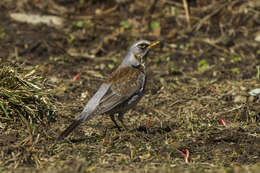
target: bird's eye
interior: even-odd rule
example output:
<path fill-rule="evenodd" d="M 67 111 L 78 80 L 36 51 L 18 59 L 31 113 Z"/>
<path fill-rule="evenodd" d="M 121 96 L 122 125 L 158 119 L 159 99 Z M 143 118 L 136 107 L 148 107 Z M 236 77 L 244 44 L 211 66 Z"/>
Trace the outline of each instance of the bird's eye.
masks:
<path fill-rule="evenodd" d="M 139 44 L 138 47 L 143 50 L 147 48 L 149 45 L 147 44 Z"/>

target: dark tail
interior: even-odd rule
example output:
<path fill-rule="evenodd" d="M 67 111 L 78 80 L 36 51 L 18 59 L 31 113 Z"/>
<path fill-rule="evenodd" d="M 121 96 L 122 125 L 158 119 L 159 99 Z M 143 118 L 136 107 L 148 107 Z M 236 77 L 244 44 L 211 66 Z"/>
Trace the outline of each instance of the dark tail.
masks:
<path fill-rule="evenodd" d="M 63 131 L 57 139 L 58 141 L 61 140 L 69 135 L 76 127 L 82 123 L 82 121 L 80 118 L 79 120 L 77 119 L 75 120 L 74 121 L 65 131 Z"/>

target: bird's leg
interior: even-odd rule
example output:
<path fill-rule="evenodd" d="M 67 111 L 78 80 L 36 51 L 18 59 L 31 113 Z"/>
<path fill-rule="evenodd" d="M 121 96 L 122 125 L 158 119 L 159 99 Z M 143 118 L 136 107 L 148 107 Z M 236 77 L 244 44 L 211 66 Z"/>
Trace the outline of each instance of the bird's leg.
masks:
<path fill-rule="evenodd" d="M 110 117 L 112 121 L 113 121 L 115 125 L 118 129 L 120 132 L 121 130 L 121 129 L 118 125 L 116 121 L 115 122 L 114 114 L 110 114 Z"/>
<path fill-rule="evenodd" d="M 119 113 L 118 115 L 118 119 L 121 123 L 125 130 L 128 130 L 127 126 L 125 125 L 123 121 L 123 117 L 124 113 Z"/>

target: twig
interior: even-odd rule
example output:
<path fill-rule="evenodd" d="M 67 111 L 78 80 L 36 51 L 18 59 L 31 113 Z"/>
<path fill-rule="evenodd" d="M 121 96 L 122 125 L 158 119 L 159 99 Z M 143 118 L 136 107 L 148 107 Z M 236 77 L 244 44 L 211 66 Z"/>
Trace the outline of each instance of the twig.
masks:
<path fill-rule="evenodd" d="M 187 0 L 183 0 L 183 4 L 185 11 L 186 21 L 188 25 L 188 29 L 191 29 L 190 20 L 189 9 L 188 5 Z"/>
<path fill-rule="evenodd" d="M 105 15 L 109 14 L 116 10 L 118 7 L 118 5 L 116 5 L 113 7 L 105 10 L 102 14 Z"/>
<path fill-rule="evenodd" d="M 193 25 L 195 26 L 191 29 L 194 30 L 195 29 L 197 31 L 201 28 L 203 24 L 213 16 L 216 14 L 231 2 L 227 2 L 225 3 L 211 13 L 207 15 L 202 19 L 199 21 L 197 25 Z"/>
<path fill-rule="evenodd" d="M 216 113 L 215 116 L 219 116 L 219 115 L 228 113 L 232 112 L 236 110 L 238 110 L 244 107 L 242 106 L 244 105 L 241 105 L 232 109 L 229 109 L 229 110 Z"/>
<path fill-rule="evenodd" d="M 168 0 L 164 1 L 167 3 L 165 4 L 168 4 L 172 6 L 175 6 L 179 8 L 183 8 L 183 4 L 182 4 L 178 2 Z M 196 9 L 194 8 L 190 7 L 193 9 Z"/>
<path fill-rule="evenodd" d="M 224 51 L 225 53 L 230 54 L 230 51 L 228 50 L 224 47 L 222 47 L 216 44 L 216 41 L 210 40 L 212 39 L 205 38 L 203 39 L 191 39 L 194 41 L 203 42 L 208 44 L 216 48 Z"/>

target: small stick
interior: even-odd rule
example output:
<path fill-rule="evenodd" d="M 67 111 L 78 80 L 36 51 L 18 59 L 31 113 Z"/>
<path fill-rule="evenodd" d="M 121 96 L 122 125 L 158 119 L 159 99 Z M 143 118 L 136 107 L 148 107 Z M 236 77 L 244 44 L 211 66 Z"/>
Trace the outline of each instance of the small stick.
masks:
<path fill-rule="evenodd" d="M 186 20 L 186 21 L 188 25 L 188 29 L 191 29 L 190 20 L 189 9 L 188 5 L 187 0 L 183 0 L 183 5 L 185 10 Z"/>

